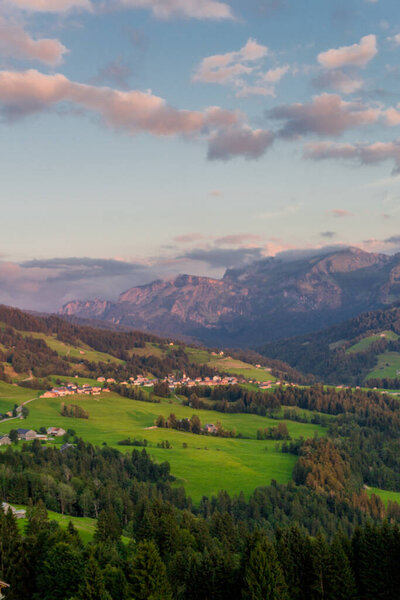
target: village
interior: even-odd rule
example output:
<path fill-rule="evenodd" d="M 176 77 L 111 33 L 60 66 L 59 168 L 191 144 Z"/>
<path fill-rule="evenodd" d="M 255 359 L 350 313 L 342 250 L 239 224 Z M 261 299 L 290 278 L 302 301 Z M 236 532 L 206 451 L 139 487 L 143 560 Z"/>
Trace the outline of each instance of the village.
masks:
<path fill-rule="evenodd" d="M 84 384 L 80 385 L 70 382 L 54 388 L 43 393 L 40 398 L 50 398 L 63 397 L 71 395 L 99 395 L 102 393 L 109 393 L 110 389 L 109 385 L 116 384 L 118 385 L 151 388 L 155 385 L 162 382 L 167 382 L 170 390 L 173 391 L 177 388 L 183 386 L 191 387 L 200 386 L 206 386 L 211 387 L 233 385 L 243 382 L 244 378 L 239 378 L 235 376 L 222 376 L 216 375 L 212 377 L 208 377 L 191 379 L 184 374 L 181 378 L 177 378 L 171 374 L 164 379 L 150 378 L 143 375 L 138 375 L 135 377 L 130 377 L 128 381 L 117 382 L 114 378 L 97 377 L 97 381 L 99 385 Z M 265 390 L 270 389 L 273 385 L 280 385 L 281 381 L 258 381 L 250 380 L 247 382 L 257 385 L 260 389 Z"/>

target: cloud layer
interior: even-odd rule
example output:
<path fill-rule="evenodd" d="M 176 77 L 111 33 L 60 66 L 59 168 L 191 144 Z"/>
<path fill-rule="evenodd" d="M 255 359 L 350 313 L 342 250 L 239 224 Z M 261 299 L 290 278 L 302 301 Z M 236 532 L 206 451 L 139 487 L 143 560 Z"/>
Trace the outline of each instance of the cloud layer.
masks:
<path fill-rule="evenodd" d="M 92 6 L 90 0 L 6 0 L 7 3 L 13 6 L 27 11 L 36 12 L 63 13 L 75 9 L 91 10 Z"/>
<path fill-rule="evenodd" d="M 305 145 L 304 152 L 304 157 L 315 161 L 326 160 L 345 160 L 364 165 L 378 164 L 390 160 L 394 162 L 393 174 L 400 174 L 400 141 L 393 142 L 377 142 L 369 144 L 365 143 L 344 143 L 324 142 L 310 143 Z"/>
<path fill-rule="evenodd" d="M 198 19 L 224 20 L 233 19 L 233 14 L 229 4 L 215 0 L 120 0 L 121 5 L 127 7 L 149 9 L 156 17 L 166 19 L 173 17 L 182 17 Z"/>

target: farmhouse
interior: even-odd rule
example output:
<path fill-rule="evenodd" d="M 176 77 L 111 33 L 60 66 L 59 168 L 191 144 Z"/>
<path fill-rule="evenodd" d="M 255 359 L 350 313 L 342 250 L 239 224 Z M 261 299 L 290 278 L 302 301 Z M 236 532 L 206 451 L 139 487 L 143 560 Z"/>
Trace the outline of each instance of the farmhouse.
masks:
<path fill-rule="evenodd" d="M 57 427 L 49 427 L 47 430 L 47 434 L 56 437 L 60 437 L 66 434 L 66 432 L 63 428 Z"/>
<path fill-rule="evenodd" d="M 213 424 L 206 424 L 204 427 L 204 431 L 207 433 L 216 433 L 217 431 L 217 427 Z"/>
<path fill-rule="evenodd" d="M 11 441 L 8 435 L 4 435 L 0 436 L 0 446 L 6 445 L 10 445 L 11 443 Z"/>
<path fill-rule="evenodd" d="M 17 430 L 18 436 L 18 438 L 22 440 L 27 440 L 27 441 L 35 439 L 37 436 L 36 432 L 32 430 L 24 429 L 20 428 Z"/>
<path fill-rule="evenodd" d="M 14 516 L 18 519 L 25 518 L 27 512 L 23 509 L 17 509 L 15 508 L 11 505 L 5 502 L 2 502 L 1 506 L 5 514 L 11 511 Z"/>

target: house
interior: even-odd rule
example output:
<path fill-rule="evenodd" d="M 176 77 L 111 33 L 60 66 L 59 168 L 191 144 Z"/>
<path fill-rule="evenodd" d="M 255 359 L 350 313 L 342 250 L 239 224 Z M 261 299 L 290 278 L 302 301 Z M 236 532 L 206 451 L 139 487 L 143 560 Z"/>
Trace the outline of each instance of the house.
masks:
<path fill-rule="evenodd" d="M 74 447 L 73 444 L 67 443 L 65 443 L 61 446 L 60 451 L 63 452 L 64 452 L 64 451 Z"/>
<path fill-rule="evenodd" d="M 15 508 L 11 505 L 5 502 L 2 502 L 1 506 L 5 514 L 9 511 L 11 511 L 14 516 L 18 519 L 25 518 L 26 516 L 26 511 L 23 509 L 17 509 Z"/>
<path fill-rule="evenodd" d="M 19 428 L 17 431 L 18 435 L 18 439 L 25 440 L 27 441 L 35 439 L 37 435 L 35 431 L 26 429 Z"/>
<path fill-rule="evenodd" d="M 204 431 L 207 433 L 216 433 L 217 431 L 217 427 L 213 424 L 206 424 L 204 427 Z"/>
<path fill-rule="evenodd" d="M 47 434 L 56 437 L 60 437 L 66 434 L 66 432 L 63 428 L 57 427 L 49 427 L 47 430 Z"/>
<path fill-rule="evenodd" d="M 6 445 L 10 445 L 11 443 L 11 441 L 8 435 L 4 435 L 0 436 L 0 446 Z"/>

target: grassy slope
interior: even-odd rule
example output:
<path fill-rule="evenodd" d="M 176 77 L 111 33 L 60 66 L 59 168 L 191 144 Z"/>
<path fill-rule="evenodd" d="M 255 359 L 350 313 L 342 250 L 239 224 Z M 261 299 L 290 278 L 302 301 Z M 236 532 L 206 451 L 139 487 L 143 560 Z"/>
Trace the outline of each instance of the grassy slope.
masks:
<path fill-rule="evenodd" d="M 20 404 L 37 396 L 38 392 L 35 390 L 19 387 L 15 385 L 8 384 L 0 380 L 0 412 L 6 412 L 14 407 L 15 404 L 21 405 Z M 4 427 L 4 423 L 0 425 L 0 431 L 2 426 Z"/>
<path fill-rule="evenodd" d="M 94 362 L 111 362 L 123 364 L 123 361 L 109 354 L 97 351 L 82 343 L 76 347 L 58 340 L 56 337 L 40 333 L 30 332 L 19 332 L 25 336 L 29 336 L 43 339 L 50 348 L 55 351 L 61 356 L 77 358 Z"/>
<path fill-rule="evenodd" d="M 391 331 L 383 331 L 377 334 L 366 337 L 361 340 L 357 343 L 350 347 L 345 353 L 353 353 L 362 352 L 368 350 L 369 346 L 373 343 L 382 339 L 391 340 L 397 340 L 399 336 Z M 382 338 L 381 334 L 384 334 L 384 338 Z"/>
<path fill-rule="evenodd" d="M 172 472 L 184 485 L 189 493 L 196 502 L 204 495 L 211 495 L 223 488 L 232 494 L 242 491 L 248 496 L 255 487 L 269 484 L 272 478 L 282 483 L 288 481 L 297 457 L 275 451 L 275 441 L 256 441 L 256 430 L 261 427 L 276 426 L 277 421 L 253 415 L 227 415 L 210 411 L 196 411 L 177 402 L 164 401 L 159 404 L 151 404 L 123 398 L 113 394 L 104 394 L 96 397 L 75 397 L 71 400 L 89 412 L 90 420 L 64 418 L 59 413 L 60 399 L 38 399 L 30 404 L 30 413 L 23 426 L 36 429 L 42 426 L 58 426 L 75 429 L 78 435 L 91 442 L 99 445 L 103 442 L 116 446 L 118 441 L 127 437 L 145 437 L 151 445 L 148 452 L 159 461 L 169 460 Z M 207 436 L 201 436 L 165 429 L 145 429 L 152 426 L 156 417 L 160 414 L 167 416 L 173 411 L 178 418 L 189 417 L 197 413 L 203 424 L 220 420 L 226 429 L 233 429 L 253 439 L 226 439 Z M 311 437 L 316 432 L 325 433 L 322 427 L 288 421 L 287 425 L 292 437 Z M 167 438 L 174 448 L 167 450 L 155 447 L 157 443 Z M 125 447 L 118 446 L 119 450 L 131 450 Z M 182 448 L 183 441 L 187 443 L 188 448 Z"/>
<path fill-rule="evenodd" d="M 254 379 L 260 381 L 275 381 L 276 379 L 269 371 L 264 368 L 257 369 L 255 366 L 229 357 L 221 356 L 213 356 L 209 351 L 193 348 L 186 348 L 186 352 L 192 361 L 197 364 L 206 364 L 223 372 L 238 376 L 241 375 L 249 379 Z"/>

